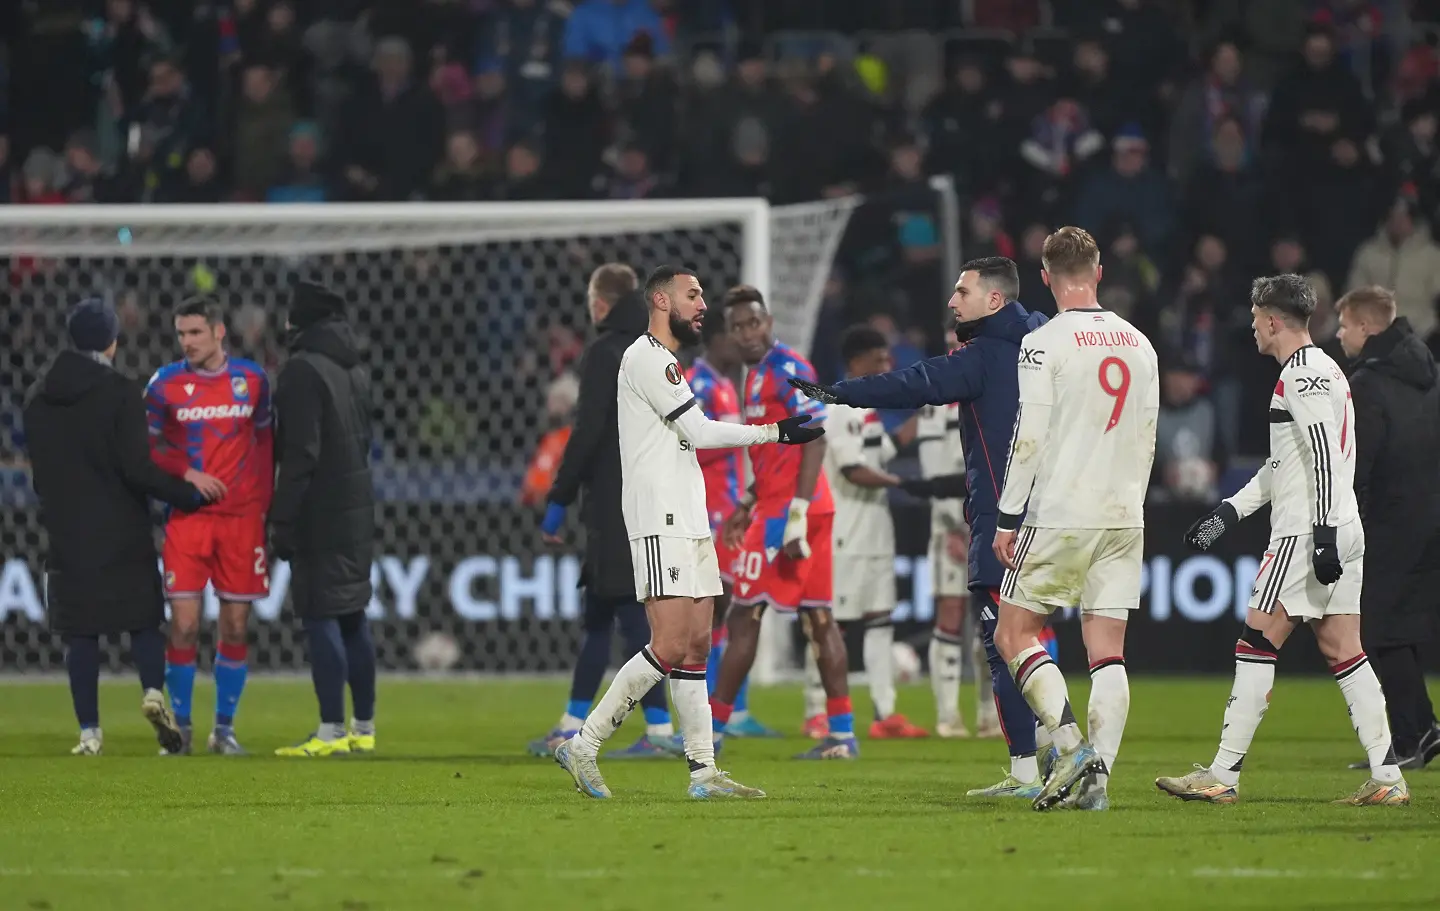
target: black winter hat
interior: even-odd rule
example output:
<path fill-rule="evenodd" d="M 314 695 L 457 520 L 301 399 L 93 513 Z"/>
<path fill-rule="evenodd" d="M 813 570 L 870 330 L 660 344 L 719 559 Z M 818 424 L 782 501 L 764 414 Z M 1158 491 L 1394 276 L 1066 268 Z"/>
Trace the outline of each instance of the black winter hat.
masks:
<path fill-rule="evenodd" d="M 104 352 L 115 342 L 119 333 L 119 319 L 113 307 L 101 298 L 87 298 L 76 305 L 69 313 L 66 325 L 69 338 L 76 349 L 87 352 Z"/>
<path fill-rule="evenodd" d="M 290 324 L 297 329 L 305 329 L 328 318 L 343 316 L 345 311 L 345 301 L 338 293 L 318 283 L 307 281 L 299 281 L 292 290 L 288 319 Z"/>

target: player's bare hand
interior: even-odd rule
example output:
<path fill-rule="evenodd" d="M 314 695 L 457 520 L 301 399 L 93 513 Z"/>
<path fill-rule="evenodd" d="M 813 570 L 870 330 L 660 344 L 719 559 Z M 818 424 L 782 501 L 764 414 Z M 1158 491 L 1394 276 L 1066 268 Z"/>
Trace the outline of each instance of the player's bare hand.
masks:
<path fill-rule="evenodd" d="M 947 531 L 945 542 L 946 550 L 950 559 L 958 563 L 965 563 L 968 559 L 968 551 L 970 542 L 968 533 L 960 529 Z"/>
<path fill-rule="evenodd" d="M 997 558 L 1004 567 L 1010 570 L 1018 570 L 1015 560 L 1016 532 L 1000 530 L 996 532 L 993 544 L 993 550 Z"/>
<path fill-rule="evenodd" d="M 723 521 L 721 528 L 722 541 L 731 548 L 739 547 L 743 540 L 744 534 L 750 523 L 750 510 L 741 505 Z"/>
<path fill-rule="evenodd" d="M 207 501 L 212 502 L 220 500 L 228 493 L 228 489 L 224 483 L 216 477 L 194 469 L 187 469 L 184 475 L 184 480 L 190 483 L 200 491 Z"/>

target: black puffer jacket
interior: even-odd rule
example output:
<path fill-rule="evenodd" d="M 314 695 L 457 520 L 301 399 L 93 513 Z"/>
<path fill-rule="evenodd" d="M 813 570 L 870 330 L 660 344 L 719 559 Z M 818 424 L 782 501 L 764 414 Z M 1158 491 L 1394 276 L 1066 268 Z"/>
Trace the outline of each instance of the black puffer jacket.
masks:
<path fill-rule="evenodd" d="M 581 515 L 587 538 L 582 582 L 596 596 L 610 598 L 633 596 L 635 588 L 627 533 L 621 510 L 621 468 L 619 448 L 617 404 L 618 374 L 623 353 L 648 327 L 648 312 L 642 295 L 638 292 L 622 297 L 597 328 L 598 336 L 586 350 L 580 367 L 581 383 L 575 423 L 548 500 L 567 507 L 580 497 Z"/>
<path fill-rule="evenodd" d="M 360 357 L 350 325 L 338 319 L 326 319 L 302 331 L 292 343 L 292 354 L 278 378 L 274 399 L 278 431 L 276 450 L 277 480 L 270 513 L 271 539 L 277 557 L 291 560 L 291 588 L 296 613 L 307 620 L 334 617 L 365 609 L 372 596 L 370 574 L 374 545 L 374 497 L 369 462 L 372 416 L 370 372 Z"/>
<path fill-rule="evenodd" d="M 1440 421 L 1440 374 L 1431 353 L 1403 316 L 1384 331 L 1368 339 L 1352 369 L 1350 381 L 1355 416 L 1356 473 L 1355 481 L 1366 537 L 1362 602 L 1362 635 L 1367 648 L 1423 642 L 1432 635 L 1440 588 Z"/>
<path fill-rule="evenodd" d="M 100 635 L 157 628 L 164 620 L 164 602 L 147 496 L 191 511 L 204 503 L 194 486 L 161 470 L 151 459 L 141 387 L 83 352 L 63 351 L 27 395 L 23 413 L 34 487 L 40 499 L 42 519 L 48 538 L 46 577 L 48 619 L 53 630 L 63 635 Z"/>

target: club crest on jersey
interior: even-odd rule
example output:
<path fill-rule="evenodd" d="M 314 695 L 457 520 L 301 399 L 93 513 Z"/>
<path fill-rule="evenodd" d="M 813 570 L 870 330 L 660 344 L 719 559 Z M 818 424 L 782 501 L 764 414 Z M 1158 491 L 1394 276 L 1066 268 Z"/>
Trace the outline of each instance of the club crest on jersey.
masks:
<path fill-rule="evenodd" d="M 234 375 L 231 379 L 232 392 L 237 399 L 247 399 L 249 395 L 248 383 L 244 377 L 240 375 Z"/>
<path fill-rule="evenodd" d="M 679 367 L 677 363 L 672 362 L 665 367 L 665 375 L 667 380 L 673 385 L 679 385 L 682 380 L 682 376 Z"/>

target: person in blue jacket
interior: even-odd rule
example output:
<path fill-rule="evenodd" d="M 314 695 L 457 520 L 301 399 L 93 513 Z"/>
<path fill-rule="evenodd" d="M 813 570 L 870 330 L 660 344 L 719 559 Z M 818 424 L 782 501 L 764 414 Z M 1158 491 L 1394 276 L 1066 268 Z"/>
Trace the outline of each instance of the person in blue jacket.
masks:
<path fill-rule="evenodd" d="M 965 452 L 965 513 L 973 535 L 969 553 L 969 587 L 972 593 L 1011 758 L 1011 773 L 996 785 L 967 792 L 971 796 L 1035 798 L 1043 782 L 1037 761 L 1036 721 L 993 642 L 998 609 L 998 592 L 1004 572 L 992 549 L 1005 468 L 1019 400 L 1017 367 L 1022 337 L 1047 322 L 1045 315 L 1028 312 L 1017 300 L 1019 281 L 1016 263 L 1005 257 L 987 257 L 965 262 L 949 303 L 961 346 L 948 355 L 927 359 L 901 370 L 847 380 L 828 387 L 791 378 L 790 384 L 820 401 L 867 408 L 896 409 L 959 403 Z M 933 494 L 927 481 L 908 482 L 901 487 L 919 495 Z"/>

